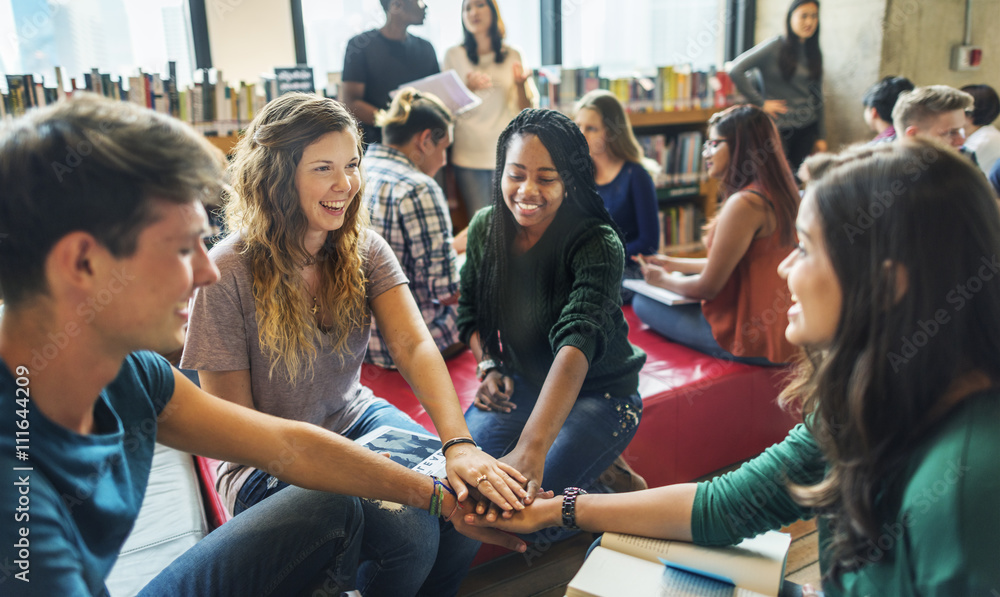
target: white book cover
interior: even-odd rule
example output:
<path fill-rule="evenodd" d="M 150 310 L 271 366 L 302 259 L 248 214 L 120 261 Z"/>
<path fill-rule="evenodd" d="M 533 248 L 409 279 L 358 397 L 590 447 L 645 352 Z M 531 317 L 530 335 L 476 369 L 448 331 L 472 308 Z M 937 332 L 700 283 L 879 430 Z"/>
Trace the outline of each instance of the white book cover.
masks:
<path fill-rule="evenodd" d="M 784 576 L 784 568 L 791 541 L 791 535 L 770 531 L 730 547 L 705 547 L 686 542 L 665 540 L 615 533 L 605 533 L 600 546 L 594 550 L 568 586 L 567 595 L 571 597 L 613 597 L 625 594 L 636 597 L 653 597 L 681 595 L 693 597 L 778 597 Z"/>
<path fill-rule="evenodd" d="M 700 300 L 684 296 L 660 287 L 654 286 L 641 279 L 625 279 L 622 284 L 626 288 L 634 292 L 648 297 L 668 305 L 675 305 L 699 303 Z"/>
<path fill-rule="evenodd" d="M 441 440 L 431 433 L 420 433 L 389 426 L 381 426 L 359 438 L 356 442 L 376 452 L 389 454 L 390 459 L 419 473 L 441 477 L 446 477 L 445 465 L 446 461 L 441 449 Z"/>

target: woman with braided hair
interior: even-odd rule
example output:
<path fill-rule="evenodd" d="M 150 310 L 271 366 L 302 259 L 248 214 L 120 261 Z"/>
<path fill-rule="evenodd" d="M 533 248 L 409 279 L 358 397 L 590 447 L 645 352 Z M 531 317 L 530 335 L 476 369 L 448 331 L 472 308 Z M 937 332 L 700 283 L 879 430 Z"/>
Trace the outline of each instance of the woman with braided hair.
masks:
<path fill-rule="evenodd" d="M 469 226 L 468 257 L 462 269 L 458 324 L 462 340 L 469 344 L 479 362 L 477 372 L 482 383 L 466 416 L 472 436 L 486 452 L 515 467 L 528 478 L 526 503 L 533 501 L 543 487 L 560 492 L 570 486 L 590 487 L 626 448 L 638 425 L 642 406 L 636 387 L 645 355 L 627 341 L 628 328 L 621 310 L 619 290 L 624 260 L 623 242 L 595 187 L 593 162 L 584 135 L 570 119 L 556 111 L 525 109 L 506 128 L 499 138 L 491 207 L 479 211 Z"/>

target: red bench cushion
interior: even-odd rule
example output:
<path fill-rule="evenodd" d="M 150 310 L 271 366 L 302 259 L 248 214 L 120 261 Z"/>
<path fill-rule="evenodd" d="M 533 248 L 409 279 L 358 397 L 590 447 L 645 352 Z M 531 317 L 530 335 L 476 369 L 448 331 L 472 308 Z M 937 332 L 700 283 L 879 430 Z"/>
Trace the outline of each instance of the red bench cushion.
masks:
<path fill-rule="evenodd" d="M 643 400 L 644 410 L 640 426 L 625 454 L 626 459 L 647 481 L 651 487 L 692 480 L 757 454 L 770 445 L 781 440 L 796 421 L 776 405 L 776 398 L 787 376 L 787 368 L 753 366 L 720 360 L 669 341 L 651 330 L 637 319 L 630 306 L 623 309 L 630 330 L 629 340 L 647 353 L 647 361 L 640 373 L 639 392 Z M 396 406 L 430 431 L 435 432 L 433 423 L 399 372 L 363 364 L 360 382 Z M 467 350 L 446 362 L 463 411 L 470 406 L 479 384 L 475 377 L 476 362 L 471 352 Z M 214 462 L 201 459 L 199 468 L 211 489 L 209 504 L 214 519 L 220 523 L 229 518 L 214 492 Z M 484 546 L 474 564 L 482 563 L 507 551 L 493 546 Z"/>

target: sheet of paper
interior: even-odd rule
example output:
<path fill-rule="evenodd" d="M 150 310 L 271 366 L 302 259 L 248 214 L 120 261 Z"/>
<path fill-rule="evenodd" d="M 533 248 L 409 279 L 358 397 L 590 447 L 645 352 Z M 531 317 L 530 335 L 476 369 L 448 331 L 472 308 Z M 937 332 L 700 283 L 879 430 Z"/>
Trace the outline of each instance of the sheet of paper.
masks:
<path fill-rule="evenodd" d="M 644 280 L 638 279 L 624 279 L 623 286 L 628 289 L 668 305 L 691 304 L 701 302 L 697 299 L 689 298 L 665 289 L 650 284 Z"/>
<path fill-rule="evenodd" d="M 406 87 L 413 87 L 419 91 L 433 94 L 441 100 L 449 109 L 456 116 L 476 107 L 482 103 L 482 99 L 468 89 L 455 70 L 451 69 L 447 71 L 405 83 L 389 94 L 394 97 L 399 90 Z"/>

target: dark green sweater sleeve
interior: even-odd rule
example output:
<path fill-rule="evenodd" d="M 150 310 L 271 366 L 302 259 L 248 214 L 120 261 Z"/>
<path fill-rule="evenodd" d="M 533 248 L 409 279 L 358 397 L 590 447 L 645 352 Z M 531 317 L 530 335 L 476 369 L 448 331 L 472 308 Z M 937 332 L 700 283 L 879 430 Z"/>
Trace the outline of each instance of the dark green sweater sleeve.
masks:
<path fill-rule="evenodd" d="M 557 321 L 548 334 L 553 356 L 564 346 L 573 346 L 581 350 L 591 364 L 603 357 L 608 347 L 610 333 L 616 333 L 616 321 L 613 317 L 620 314 L 620 287 L 624 265 L 624 249 L 616 233 L 607 225 L 592 226 L 584 231 L 568 249 L 569 262 L 572 273 L 572 285 L 568 301 L 561 311 Z"/>
<path fill-rule="evenodd" d="M 789 432 L 787 437 L 738 469 L 710 481 L 698 484 L 692 512 L 691 528 L 694 542 L 703 545 L 730 545 L 768 530 L 777 529 L 799 519 L 812 517 L 812 512 L 796 504 L 786 490 L 787 481 L 808 485 L 816 484 L 823 478 L 826 467 L 819 447 L 804 425 L 799 424 Z"/>
<path fill-rule="evenodd" d="M 492 207 L 478 211 L 473 218 L 468 227 L 466 260 L 460 271 L 460 294 L 458 308 L 457 324 L 460 340 L 467 345 L 470 337 L 476 329 L 476 321 L 478 272 L 482 259 L 486 233 Z"/>

